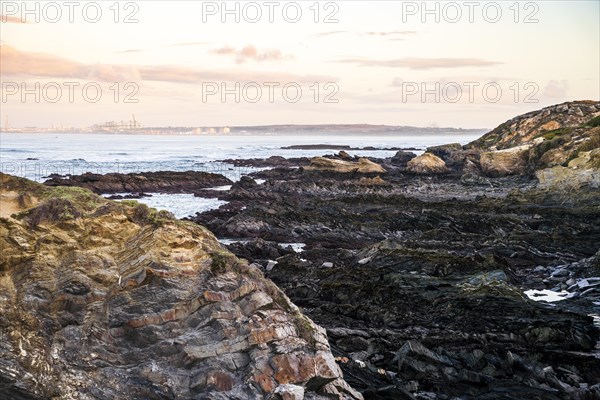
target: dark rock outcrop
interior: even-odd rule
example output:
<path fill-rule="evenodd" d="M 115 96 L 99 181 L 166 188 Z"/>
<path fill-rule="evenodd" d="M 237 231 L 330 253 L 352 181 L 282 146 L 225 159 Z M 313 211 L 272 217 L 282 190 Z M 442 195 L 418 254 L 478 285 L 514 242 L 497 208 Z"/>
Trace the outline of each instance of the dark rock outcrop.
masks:
<path fill-rule="evenodd" d="M 261 195 L 243 202 L 245 208 L 225 219 L 200 220 L 220 235 L 263 238 L 241 245 L 229 246 L 234 253 L 261 264 L 268 274 L 307 314 L 327 329 L 332 348 L 350 384 L 362 391 L 366 398 L 422 398 L 432 391 L 438 399 L 457 396 L 471 399 L 503 397 L 507 399 L 536 398 L 542 399 L 593 398 L 592 386 L 599 383 L 600 362 L 594 355 L 594 347 L 600 336 L 588 314 L 594 313 L 593 297 L 587 294 L 577 301 L 567 300 L 554 308 L 528 300 L 522 291 L 533 288 L 561 290 L 559 286 L 579 275 L 554 278 L 533 272 L 540 265 L 552 268 L 586 259 L 597 254 L 600 232 L 596 222 L 600 217 L 598 209 L 584 202 L 574 207 L 547 193 L 542 198 L 529 182 L 525 194 L 509 195 L 509 191 L 522 185 L 517 179 L 471 182 L 467 189 L 456 176 L 432 176 L 432 182 L 425 183 L 428 178 L 413 177 L 400 181 L 398 177 L 388 176 L 389 186 L 365 189 L 334 176 L 318 181 L 306 174 L 288 175 L 289 180 L 254 188 Z M 306 242 L 306 250 L 299 254 L 281 249 L 275 243 Z M 458 200 L 447 194 L 455 183 L 458 190 L 472 195 Z M 595 276 L 591 269 L 579 267 L 577 274 Z M 498 191 L 495 197 L 477 196 L 494 190 Z M 415 188 L 431 185 L 427 192 L 418 193 Z"/>
<path fill-rule="evenodd" d="M 237 196 L 237 208 L 197 215 L 196 220 L 220 235 L 257 239 L 229 247 L 237 254 L 261 265 L 265 271 L 307 314 L 327 329 L 332 349 L 349 383 L 369 399 L 584 399 L 600 399 L 599 328 L 592 317 L 600 315 L 600 271 L 598 261 L 600 237 L 600 192 L 597 186 L 597 146 L 593 140 L 594 127 L 583 124 L 575 129 L 581 139 L 567 165 L 541 170 L 536 160 L 541 140 L 533 141 L 518 163 L 505 161 L 507 170 L 493 172 L 479 148 L 439 147 L 440 162 L 456 163 L 443 174 L 415 174 L 386 161 L 385 185 L 360 185 L 361 174 L 281 168 L 254 174 L 268 181 L 243 192 L 234 190 L 224 196 Z M 534 302 L 524 293 L 529 289 L 548 290 L 566 298 L 556 303 Z M 277 243 L 306 243 L 303 252 L 284 251 Z M 530 175 L 536 171 L 540 182 Z M 485 148 L 483 153 L 498 151 Z"/>
<path fill-rule="evenodd" d="M 104 175 L 89 173 L 64 177 L 53 177 L 43 183 L 49 186 L 59 186 L 80 187 L 92 190 L 94 193 L 101 194 L 130 192 L 191 193 L 206 188 L 228 185 L 232 183 L 228 178 L 218 174 L 194 171 L 180 172 L 163 171 L 159 172 L 150 172 L 123 174 L 119 173 L 110 173 Z"/>
<path fill-rule="evenodd" d="M 399 151 L 392 157 L 391 162 L 393 165 L 405 168 L 406 167 L 408 162 L 417 156 L 413 152 Z"/>

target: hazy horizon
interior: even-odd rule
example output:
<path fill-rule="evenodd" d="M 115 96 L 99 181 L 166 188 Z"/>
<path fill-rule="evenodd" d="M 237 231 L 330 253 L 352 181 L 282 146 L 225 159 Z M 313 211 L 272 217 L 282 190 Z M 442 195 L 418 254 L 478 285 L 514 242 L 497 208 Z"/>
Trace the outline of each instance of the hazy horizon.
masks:
<path fill-rule="evenodd" d="M 295 124 L 361 124 L 426 127 L 435 126 L 489 129 L 517 115 L 562 102 L 576 100 L 599 100 L 600 8 L 598 1 L 474 2 L 409 2 L 405 1 L 239 2 L 191 2 L 26 2 L 3 1 L 1 27 L 2 127 L 88 126 L 109 121 L 129 120 L 133 114 L 142 126 L 249 126 Z"/>

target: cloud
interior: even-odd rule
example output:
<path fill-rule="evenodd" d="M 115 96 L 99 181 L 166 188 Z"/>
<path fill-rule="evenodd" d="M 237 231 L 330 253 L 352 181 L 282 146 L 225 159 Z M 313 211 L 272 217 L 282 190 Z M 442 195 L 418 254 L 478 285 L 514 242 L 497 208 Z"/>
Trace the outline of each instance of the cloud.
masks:
<path fill-rule="evenodd" d="M 417 33 L 416 31 L 388 31 L 384 32 L 366 32 L 362 33 L 363 35 L 372 36 L 385 36 L 383 37 L 392 36 L 398 36 L 413 35 Z"/>
<path fill-rule="evenodd" d="M 198 46 L 210 44 L 209 42 L 181 42 L 177 43 L 173 43 L 164 45 L 161 46 L 165 48 L 176 47 L 197 46 Z M 114 53 L 137 53 L 149 51 L 149 49 L 127 49 L 125 50 L 117 51 Z"/>
<path fill-rule="evenodd" d="M 519 81 L 520 79 L 500 76 L 493 76 L 475 75 L 471 74 L 469 75 L 463 75 L 443 76 L 436 79 L 432 78 L 416 81 L 415 80 L 409 81 L 399 77 L 394 77 L 390 85 L 392 87 L 401 87 L 406 83 L 426 84 L 427 85 L 432 86 L 438 83 L 442 86 L 449 84 L 453 85 L 457 84 L 467 89 L 468 85 L 476 87 L 485 85 L 491 83 L 495 83 L 509 86 Z"/>
<path fill-rule="evenodd" d="M 557 81 L 559 80 L 550 80 L 543 90 L 543 96 L 546 98 L 557 98 L 562 99 L 567 97 L 568 82 L 565 80 Z"/>
<path fill-rule="evenodd" d="M 139 53 L 144 51 L 146 50 L 140 49 L 127 49 L 125 50 L 118 51 L 115 53 Z"/>
<path fill-rule="evenodd" d="M 351 33 L 347 31 L 328 31 L 326 32 L 322 32 L 314 34 L 314 36 L 321 37 L 336 35 L 340 34 Z"/>
<path fill-rule="evenodd" d="M 229 46 L 225 46 L 211 51 L 213 54 L 222 55 L 230 55 L 234 56 L 236 63 L 240 64 L 250 60 L 259 62 L 270 61 L 281 61 L 292 57 L 283 55 L 280 50 L 275 50 L 277 49 L 259 51 L 254 45 L 248 45 L 239 50 Z"/>
<path fill-rule="evenodd" d="M 3 78 L 10 76 L 31 76 L 66 79 L 78 79 L 105 82 L 123 82 L 139 80 L 139 74 L 135 67 L 129 66 L 125 66 L 97 64 L 83 64 L 76 62 L 57 56 L 51 54 L 21 51 L 11 46 L 5 45 L 0 45 L 0 56 L 2 60 L 2 65 L 0 73 Z"/>
<path fill-rule="evenodd" d="M 20 51 L 11 46 L 5 45 L 0 45 L 0 56 L 2 60 L 2 67 L 0 72 L 3 76 L 18 75 L 43 76 L 49 76 L 61 78 L 74 78 L 82 74 L 81 65 L 63 58 L 48 54 L 31 52 L 26 52 Z"/>
<path fill-rule="evenodd" d="M 375 31 L 363 32 L 341 31 L 329 31 L 325 32 L 317 33 L 313 36 L 324 37 L 338 35 L 346 34 L 362 36 L 373 37 L 382 37 L 394 41 L 404 40 L 404 36 L 414 35 L 418 32 L 412 31 L 405 30 L 403 31 Z"/>
<path fill-rule="evenodd" d="M 403 83 L 408 82 L 403 79 L 399 77 L 394 77 L 391 84 L 392 87 L 402 87 Z"/>
<path fill-rule="evenodd" d="M 329 76 L 309 75 L 298 75 L 290 73 L 268 72 L 260 72 L 248 70 L 211 70 L 177 66 L 163 65 L 154 66 L 150 65 L 83 64 L 50 54 L 21 51 L 7 45 L 0 45 L 0 56 L 2 60 L 2 68 L 0 72 L 3 79 L 10 76 L 21 77 L 36 77 L 86 80 L 104 82 L 134 82 L 149 81 L 175 83 L 200 84 L 204 82 L 256 82 L 260 83 L 269 82 L 277 82 L 283 84 L 294 82 L 305 86 L 320 82 L 338 82 L 337 78 Z"/>
<path fill-rule="evenodd" d="M 0 15 L 0 19 L 1 23 L 28 23 L 27 21 L 23 21 L 22 18 L 13 16 Z"/>
<path fill-rule="evenodd" d="M 211 44 L 208 42 L 181 42 L 179 43 L 175 43 L 167 45 L 168 47 L 172 47 L 191 46 L 197 46 Z"/>
<path fill-rule="evenodd" d="M 274 82 L 282 84 L 293 82 L 303 85 L 311 85 L 317 82 L 337 82 L 337 78 L 315 75 L 298 75 L 286 73 L 273 73 L 267 72 L 245 71 L 215 70 L 200 70 L 174 66 L 146 66 L 140 68 L 141 79 L 148 81 L 157 81 L 181 83 L 199 84 L 205 82 L 239 82 L 243 83 L 252 82 L 262 83 L 267 82 Z"/>
<path fill-rule="evenodd" d="M 425 70 L 439 68 L 452 68 L 475 67 L 492 66 L 501 64 L 500 62 L 490 61 L 477 58 L 404 58 L 400 59 L 382 60 L 358 59 L 343 59 L 337 61 L 343 63 L 356 64 L 360 66 L 369 67 L 407 68 L 417 70 Z"/>

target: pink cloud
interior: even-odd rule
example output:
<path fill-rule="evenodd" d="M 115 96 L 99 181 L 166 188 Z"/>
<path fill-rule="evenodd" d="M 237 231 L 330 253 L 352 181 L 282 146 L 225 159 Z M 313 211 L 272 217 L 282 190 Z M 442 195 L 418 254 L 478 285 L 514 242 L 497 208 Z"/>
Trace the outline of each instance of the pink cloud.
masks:
<path fill-rule="evenodd" d="M 250 60 L 259 62 L 270 61 L 281 61 L 285 59 L 294 58 L 290 56 L 284 56 L 280 50 L 274 49 L 260 51 L 254 45 L 248 45 L 239 50 L 229 46 L 225 46 L 217 49 L 212 50 L 212 54 L 223 55 L 231 55 L 235 57 L 235 62 L 239 64 Z"/>
<path fill-rule="evenodd" d="M 12 16 L 0 15 L 0 22 L 3 23 L 29 23 L 26 21 L 24 21 L 19 17 Z"/>
<path fill-rule="evenodd" d="M 150 81 L 180 83 L 199 84 L 203 82 L 277 82 L 285 83 L 294 82 L 303 85 L 310 85 L 316 82 L 337 82 L 337 78 L 329 76 L 303 75 L 281 72 L 263 72 L 247 70 L 211 70 L 177 66 L 161 65 L 155 66 L 149 65 L 86 64 L 76 62 L 51 54 L 21 51 L 7 45 L 0 45 L 0 56 L 2 60 L 0 75 L 4 79 L 10 76 L 15 77 L 36 77 L 89 80 L 103 82 L 133 82 Z M 255 53 L 249 48 L 245 53 L 250 56 Z"/>
<path fill-rule="evenodd" d="M 381 60 L 359 59 L 349 59 L 339 60 L 339 62 L 346 63 L 355 64 L 366 67 L 380 67 L 403 68 L 407 68 L 417 70 L 425 70 L 439 68 L 452 68 L 475 67 L 479 67 L 492 66 L 502 64 L 499 62 L 486 60 L 478 58 L 403 58 L 401 59 Z"/>

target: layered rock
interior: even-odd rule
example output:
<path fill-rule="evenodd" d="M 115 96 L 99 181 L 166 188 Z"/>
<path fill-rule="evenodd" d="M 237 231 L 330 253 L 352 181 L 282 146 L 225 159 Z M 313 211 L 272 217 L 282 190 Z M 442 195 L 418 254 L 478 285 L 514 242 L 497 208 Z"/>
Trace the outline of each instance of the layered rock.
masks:
<path fill-rule="evenodd" d="M 124 174 L 118 173 L 101 174 L 87 173 L 80 175 L 73 175 L 65 177 L 54 177 L 43 182 L 49 186 L 58 186 L 81 187 L 89 189 L 98 194 L 132 192 L 191 193 L 201 189 L 226 185 L 231 185 L 231 181 L 223 175 L 196 171 L 177 172 L 169 171 L 148 172 Z"/>
<path fill-rule="evenodd" d="M 0 393 L 3 398 L 120 399 L 171 399 L 196 398 L 217 399 L 284 398 L 301 393 L 312 398 L 362 398 L 346 384 L 329 348 L 324 331 L 303 315 L 287 297 L 254 266 L 240 260 L 222 248 L 207 230 L 192 223 L 174 220 L 168 213 L 156 211 L 134 202 L 114 203 L 80 188 L 48 187 L 0 174 L 2 209 L 0 225 L 2 251 L 0 258 Z"/>
<path fill-rule="evenodd" d="M 489 176 L 499 176 L 516 175 L 525 174 L 528 164 L 529 153 L 532 146 L 530 145 L 523 145 L 506 149 L 482 153 L 480 157 L 480 163 L 482 171 Z"/>
<path fill-rule="evenodd" d="M 407 170 L 414 173 L 423 174 L 429 174 L 444 173 L 449 171 L 444 161 L 440 158 L 430 153 L 425 153 L 422 155 L 417 157 L 410 160 L 407 164 Z"/>
<path fill-rule="evenodd" d="M 586 188 L 596 189 L 600 188 L 600 148 L 594 150 L 580 153 L 577 158 L 570 161 L 567 167 L 559 166 L 540 170 L 535 173 L 541 187 L 553 187 L 557 189 L 579 189 Z"/>
<path fill-rule="evenodd" d="M 385 173 L 386 171 L 382 166 L 365 158 L 359 158 L 357 162 L 353 162 L 327 158 L 323 157 L 316 157 L 311 160 L 309 167 L 305 167 L 306 170 L 319 171 L 345 173 L 352 173 L 356 172 L 361 173 Z"/>
<path fill-rule="evenodd" d="M 469 144 L 469 146 L 484 149 L 506 149 L 527 143 L 537 137 L 562 129 L 566 130 L 584 125 L 589 121 L 600 114 L 600 101 L 575 101 L 547 107 L 518 116 L 507 121 L 477 140 Z"/>
<path fill-rule="evenodd" d="M 440 145 L 427 148 L 427 152 L 435 155 L 443 160 L 448 168 L 457 171 L 462 171 L 465 167 L 470 168 L 470 164 L 474 162 L 478 162 L 479 156 L 479 151 L 475 149 L 466 149 L 458 143 L 452 143 L 454 144 Z"/>
<path fill-rule="evenodd" d="M 600 147 L 600 102 L 588 101 L 577 101 L 548 107 L 513 118 L 477 140 L 465 146 L 468 152 L 481 151 L 479 161 L 471 155 L 466 158 L 475 163 L 480 162 L 482 172 L 489 176 L 525 175 L 531 176 L 538 170 L 560 166 L 566 167 L 569 161 L 579 156 L 579 154 Z M 452 158 L 461 157 L 460 151 L 456 150 Z"/>

